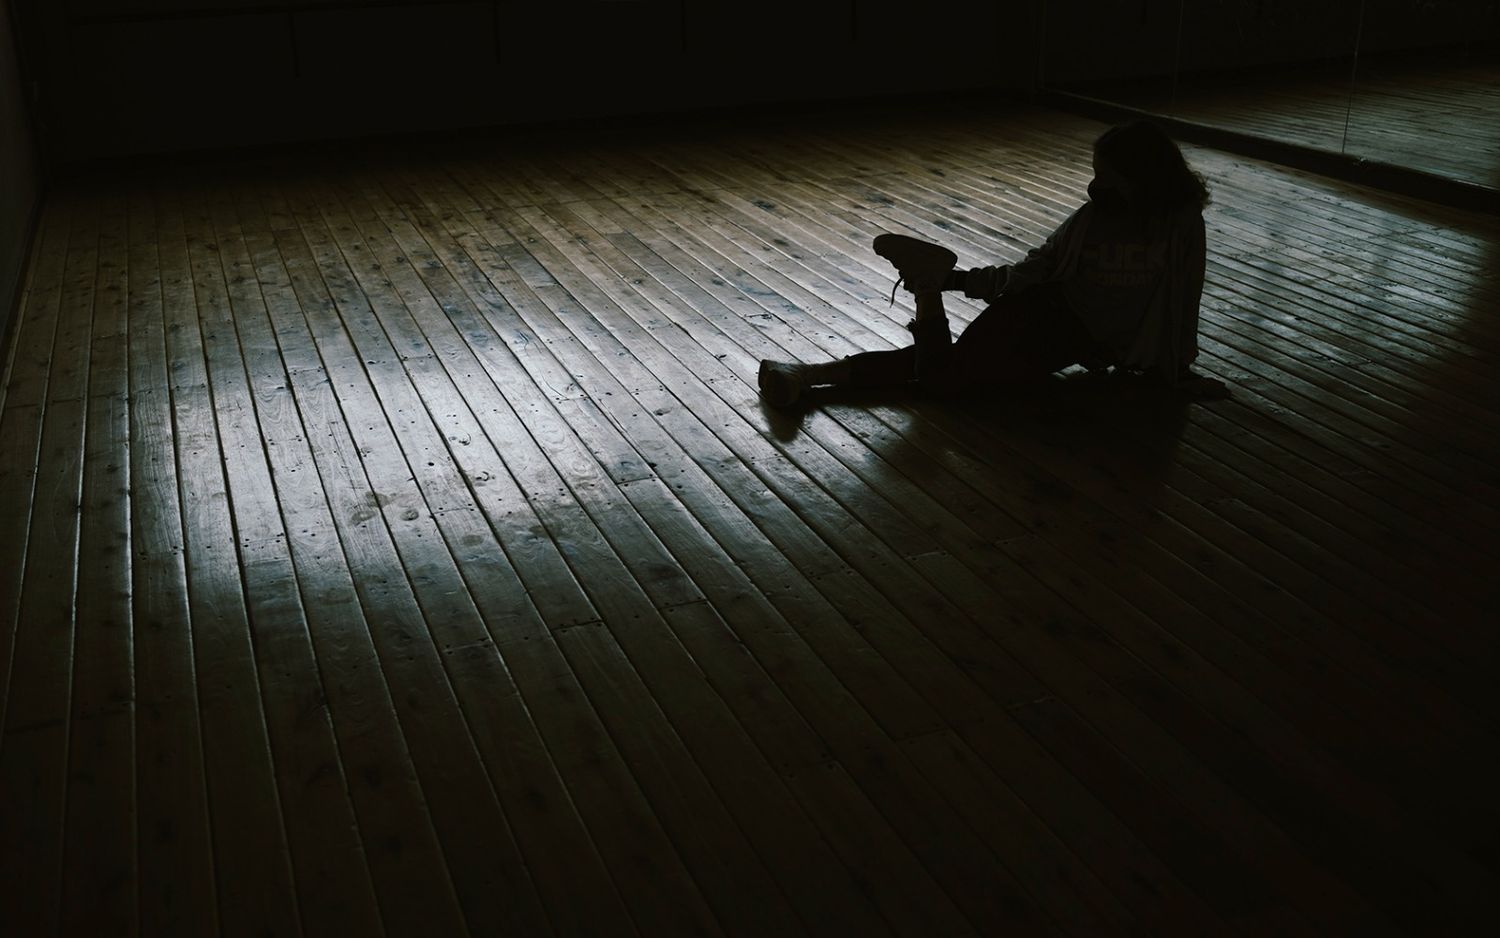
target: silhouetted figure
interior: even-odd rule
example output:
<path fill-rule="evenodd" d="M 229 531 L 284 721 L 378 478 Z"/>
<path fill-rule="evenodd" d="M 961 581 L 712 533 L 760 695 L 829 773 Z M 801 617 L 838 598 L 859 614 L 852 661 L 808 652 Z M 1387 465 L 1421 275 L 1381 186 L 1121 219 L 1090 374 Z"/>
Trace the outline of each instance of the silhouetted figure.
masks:
<path fill-rule="evenodd" d="M 877 236 L 873 248 L 895 266 L 905 288 L 915 296 L 914 344 L 898 350 L 865 352 L 820 365 L 761 361 L 759 383 L 763 399 L 777 408 L 795 404 L 806 388 L 818 385 L 869 387 L 915 382 L 926 388 L 949 391 L 1033 380 L 1078 363 L 1093 370 L 1112 367 L 1140 374 L 1162 386 L 1198 398 L 1225 396 L 1223 384 L 1188 370 L 1197 355 L 1198 312 L 1205 266 L 1204 208 L 1209 196 L 1202 179 L 1188 167 L 1175 143 L 1153 124 L 1139 122 L 1107 130 L 1094 144 L 1089 200 L 1018 264 L 956 271 L 956 254 L 943 247 L 894 233 Z M 942 296 L 949 289 L 991 304 L 952 342 Z"/>

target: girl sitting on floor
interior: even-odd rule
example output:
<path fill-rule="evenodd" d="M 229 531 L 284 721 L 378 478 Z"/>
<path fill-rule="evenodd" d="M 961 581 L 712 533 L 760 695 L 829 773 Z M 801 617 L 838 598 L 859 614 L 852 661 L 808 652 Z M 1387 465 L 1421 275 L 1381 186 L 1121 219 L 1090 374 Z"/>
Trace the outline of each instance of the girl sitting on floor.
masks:
<path fill-rule="evenodd" d="M 951 391 L 1029 381 L 1076 364 L 1134 371 L 1165 387 L 1196 398 L 1222 397 L 1228 392 L 1219 381 L 1194 374 L 1189 368 L 1197 354 L 1198 311 L 1205 267 L 1205 239 L 1202 212 L 1209 195 L 1201 178 L 1189 168 L 1176 144 L 1152 123 L 1140 122 L 1109 129 L 1094 143 L 1089 199 L 1019 264 L 955 271 L 957 256 L 947 248 L 898 234 L 882 234 L 873 241 L 876 253 L 890 261 L 915 299 L 914 344 L 898 350 L 865 352 L 818 365 L 761 361 L 758 381 L 763 398 L 775 407 L 792 406 L 809 386 L 830 385 L 860 388 L 913 382 L 925 388 Z M 958 291 L 990 304 L 953 342 L 943 304 L 942 291 Z"/>

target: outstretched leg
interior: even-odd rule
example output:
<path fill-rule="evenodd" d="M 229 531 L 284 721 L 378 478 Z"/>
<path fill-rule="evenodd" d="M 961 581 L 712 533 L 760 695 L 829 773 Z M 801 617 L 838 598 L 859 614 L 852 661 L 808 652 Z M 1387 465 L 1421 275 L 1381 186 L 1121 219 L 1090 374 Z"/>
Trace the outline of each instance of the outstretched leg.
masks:
<path fill-rule="evenodd" d="M 946 248 L 902 235 L 882 234 L 874 239 L 875 252 L 895 265 L 902 281 L 915 295 L 917 318 L 908 326 L 915 338 L 915 345 L 898 350 L 863 352 L 834 362 L 812 365 L 762 360 L 757 378 L 763 398 L 774 407 L 792 406 L 807 388 L 822 385 L 841 385 L 868 387 L 905 383 L 914 379 L 930 383 L 941 379 L 952 342 L 941 296 L 942 286 L 958 257 Z"/>
<path fill-rule="evenodd" d="M 789 407 L 797 402 L 807 388 L 823 385 L 843 385 L 851 383 L 852 361 L 859 355 L 830 362 L 815 364 L 762 360 L 759 367 L 758 384 L 763 399 L 773 407 Z"/>

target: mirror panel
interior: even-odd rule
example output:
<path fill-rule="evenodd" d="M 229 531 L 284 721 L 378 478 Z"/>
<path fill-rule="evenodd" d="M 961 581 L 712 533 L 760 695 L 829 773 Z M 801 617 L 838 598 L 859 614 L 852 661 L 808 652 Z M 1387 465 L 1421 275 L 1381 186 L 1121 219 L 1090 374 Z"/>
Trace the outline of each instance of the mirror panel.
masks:
<path fill-rule="evenodd" d="M 1359 54 L 1343 152 L 1360 158 L 1414 169 L 1500 190 L 1500 50 L 1494 40 L 1500 33 L 1500 3 L 1460 0 L 1366 0 Z"/>
<path fill-rule="evenodd" d="M 1359 0 L 1332 0 L 1308 3 L 1246 2 L 1240 0 L 1177 0 L 1182 11 L 1176 92 L 1165 113 L 1190 122 L 1335 152 L 1341 148 L 1354 68 Z"/>

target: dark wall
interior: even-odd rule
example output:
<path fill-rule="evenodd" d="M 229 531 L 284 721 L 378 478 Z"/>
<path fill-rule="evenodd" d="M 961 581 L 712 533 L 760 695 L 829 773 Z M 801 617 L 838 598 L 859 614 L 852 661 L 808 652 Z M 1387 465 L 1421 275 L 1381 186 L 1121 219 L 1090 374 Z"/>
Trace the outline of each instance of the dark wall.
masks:
<path fill-rule="evenodd" d="M 34 143 L 18 66 L 17 48 L 14 40 L 9 0 L 0 0 L 0 336 L 7 336 L 20 276 L 28 246 L 27 241 L 39 189 Z"/>
<path fill-rule="evenodd" d="M 1362 55 L 1500 39 L 1500 1 L 1488 0 L 1185 0 L 1045 0 L 1044 73 L 1049 84 L 1168 74 L 1178 66 L 1185 72 L 1222 70 L 1351 56 L 1357 41 Z"/>
<path fill-rule="evenodd" d="M 739 5 L 720 0 L 8 0 L 24 10 L 25 42 L 41 83 L 43 143 L 48 154 L 65 160 L 284 141 L 669 111 L 740 104 L 980 87 L 1016 88 L 1106 78 L 1306 60 L 1351 53 L 1363 0 L 768 0 Z M 1500 29 L 1500 0 L 1365 0 L 1364 51 L 1455 43 Z"/>
<path fill-rule="evenodd" d="M 33 43 L 45 50 L 47 140 L 52 154 L 67 159 L 344 136 L 665 111 L 769 101 L 816 99 L 999 84 L 1017 87 L 1035 75 L 1030 43 L 1019 42 L 1020 55 L 1000 52 L 1000 36 L 1030 35 L 1036 0 L 933 0 L 915 7 L 907 0 L 767 0 L 745 5 L 715 0 L 186 0 L 19 0 L 33 6 Z"/>

